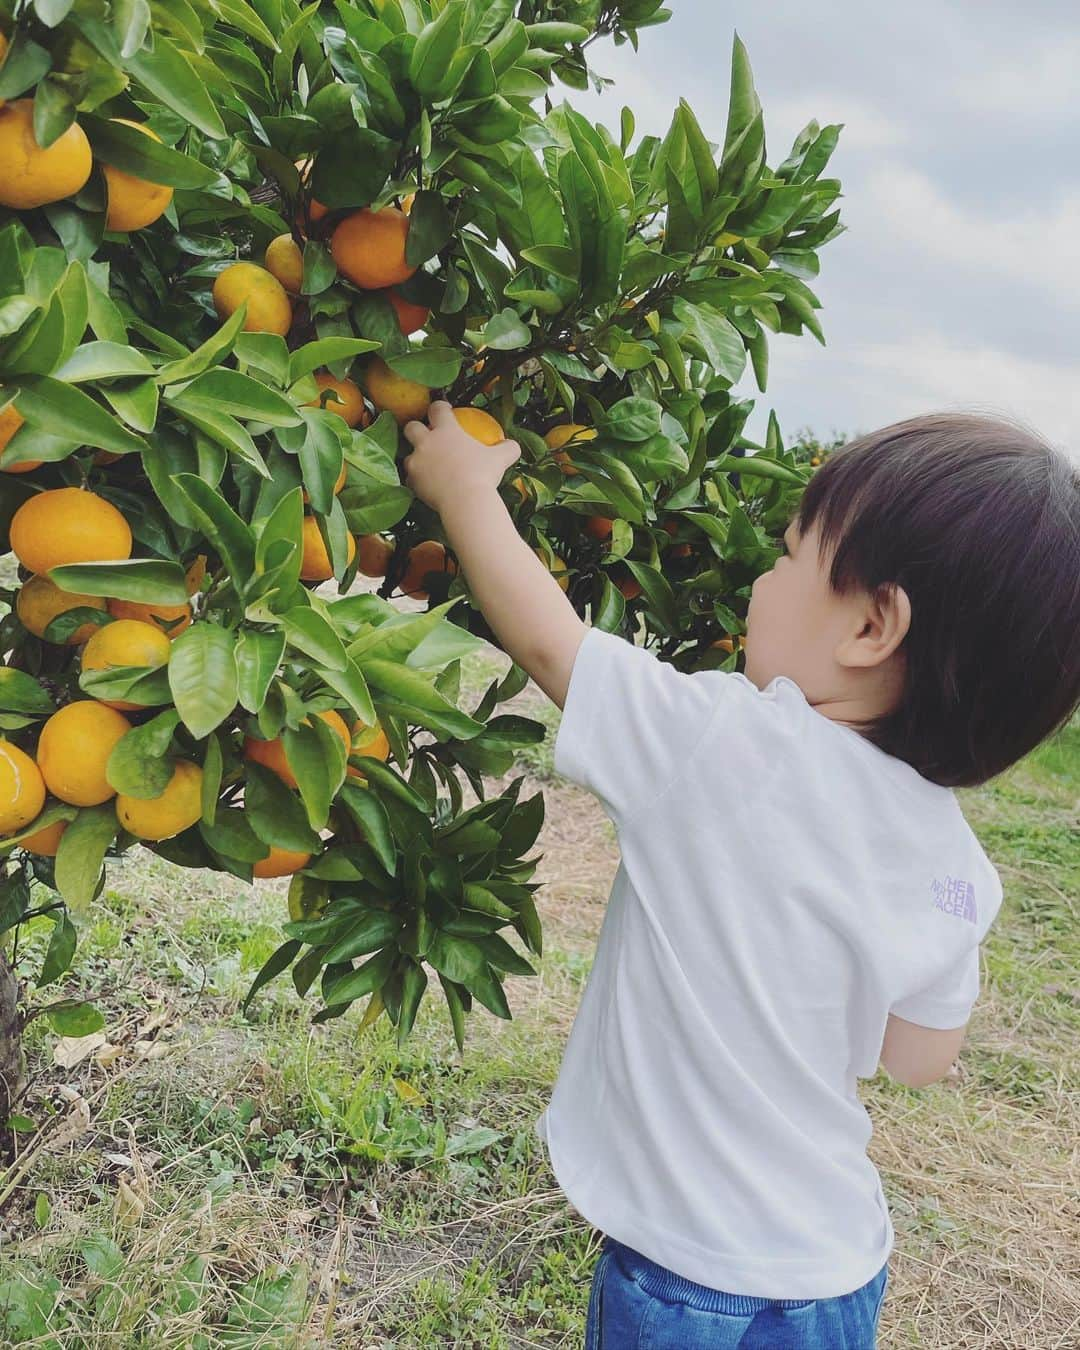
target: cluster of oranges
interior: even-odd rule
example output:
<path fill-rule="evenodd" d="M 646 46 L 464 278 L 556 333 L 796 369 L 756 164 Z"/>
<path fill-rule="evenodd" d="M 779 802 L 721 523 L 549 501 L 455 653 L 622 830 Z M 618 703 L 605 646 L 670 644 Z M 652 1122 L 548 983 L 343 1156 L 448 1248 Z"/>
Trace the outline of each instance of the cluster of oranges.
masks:
<path fill-rule="evenodd" d="M 109 502 L 85 489 L 63 488 L 37 493 L 16 510 L 9 529 L 12 551 L 31 575 L 16 595 L 16 614 L 28 630 L 43 640 L 54 618 L 78 608 L 98 611 L 109 617 L 77 627 L 64 641 L 79 648 L 81 671 L 159 670 L 168 665 L 172 641 L 193 622 L 192 604 L 164 605 L 78 594 L 62 590 L 46 574 L 52 568 L 75 563 L 124 561 L 132 555 L 132 534 L 126 518 Z M 187 758 L 172 761 L 170 778 L 161 794 L 149 800 L 117 792 L 108 779 L 108 761 L 119 740 L 135 725 L 126 714 L 146 713 L 148 706 L 125 699 L 87 697 L 66 704 L 44 721 L 33 756 L 7 740 L 0 740 L 0 837 L 25 830 L 42 813 L 48 796 L 73 807 L 97 806 L 114 799 L 119 824 L 136 838 L 153 842 L 168 839 L 195 824 L 202 816 L 202 768 Z M 319 713 L 341 737 L 347 753 L 388 759 L 390 745 L 382 726 L 355 722 L 351 733 L 338 712 Z M 291 788 L 297 785 L 286 761 L 280 738 L 266 741 L 250 737 L 244 739 L 243 756 L 273 769 Z M 271 847 L 269 855 L 254 865 L 255 876 L 284 876 L 305 866 L 311 857 Z M 28 835 L 21 846 L 37 855 L 54 856 L 68 822 L 62 819 Z M 206 560 L 200 556 L 187 573 L 189 596 L 201 588 Z M 350 765 L 349 775 L 363 787 L 367 780 Z"/>
<path fill-rule="evenodd" d="M 0 180 L 0 205 L 16 210 L 27 210 L 46 205 L 78 193 L 86 185 L 93 167 L 93 155 L 87 136 L 76 119 L 51 145 L 42 148 L 33 132 L 33 99 L 17 99 L 0 106 L 0 162 L 5 168 Z M 106 226 L 109 231 L 128 232 L 141 229 L 159 219 L 174 197 L 172 188 L 133 176 L 106 163 L 102 168 L 108 191 Z M 117 117 L 113 122 L 132 127 L 155 140 L 161 140 L 148 126 Z"/>

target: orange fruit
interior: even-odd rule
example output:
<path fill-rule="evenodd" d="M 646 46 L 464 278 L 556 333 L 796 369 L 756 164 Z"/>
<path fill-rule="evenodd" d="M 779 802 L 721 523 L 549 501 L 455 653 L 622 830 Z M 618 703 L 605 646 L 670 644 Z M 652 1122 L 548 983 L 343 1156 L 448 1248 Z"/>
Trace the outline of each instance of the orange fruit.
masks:
<path fill-rule="evenodd" d="M 554 452 L 554 458 L 559 463 L 563 473 L 567 475 L 576 475 L 580 471 L 572 464 L 569 452 L 561 449 L 571 438 L 580 441 L 595 439 L 597 435 L 596 430 L 579 424 L 569 423 L 551 428 L 544 437 L 545 442 Z"/>
<path fill-rule="evenodd" d="M 277 774 L 287 786 L 294 788 L 299 786 L 287 760 L 281 736 L 267 740 L 245 735 L 242 752 L 244 757 L 262 765 Z M 351 740 L 347 725 L 339 714 L 331 709 L 316 714 L 336 732 L 342 741 L 347 756 L 351 749 Z M 304 718 L 305 725 L 310 723 L 310 718 Z"/>
<path fill-rule="evenodd" d="M 397 315 L 400 329 L 403 334 L 407 336 L 424 327 L 430 316 L 430 309 L 406 300 L 391 288 L 387 293 L 389 299 Z"/>
<path fill-rule="evenodd" d="M 303 253 L 290 233 L 283 233 L 272 240 L 265 250 L 264 257 L 265 268 L 275 277 L 286 291 L 292 295 L 299 294 L 303 278 Z"/>
<path fill-rule="evenodd" d="M 78 806 L 90 806 L 102 803 L 116 794 L 106 777 L 106 766 L 114 745 L 131 729 L 131 723 L 119 712 L 93 699 L 83 699 L 64 705 L 45 722 L 40 735 L 37 752 L 37 763 L 48 790 L 62 801 Z"/>
<path fill-rule="evenodd" d="M 16 597 L 16 613 L 26 629 L 42 640 L 51 621 L 60 614 L 76 608 L 90 608 L 103 611 L 106 607 L 105 598 L 67 592 L 58 587 L 47 576 L 33 575 L 19 590 Z M 85 642 L 97 631 L 94 623 L 86 623 L 75 631 L 67 640 L 67 645 L 78 645 Z"/>
<path fill-rule="evenodd" d="M 314 376 L 319 392 L 315 399 L 310 400 L 304 406 L 324 407 L 328 411 L 338 413 L 350 428 L 367 425 L 371 419 L 361 391 L 355 382 L 350 379 L 338 380 L 326 372 L 319 372 Z M 333 392 L 321 403 L 322 393 L 327 390 Z"/>
<path fill-rule="evenodd" d="M 365 208 L 349 214 L 337 225 L 331 236 L 330 251 L 339 272 L 363 289 L 382 289 L 405 282 L 418 269 L 404 260 L 409 221 L 404 212 L 390 206 L 378 211 Z"/>
<path fill-rule="evenodd" d="M 610 538 L 613 530 L 613 520 L 602 516 L 594 515 L 587 519 L 584 526 L 585 532 L 599 541 L 604 541 Z"/>
<path fill-rule="evenodd" d="M 253 876 L 257 878 L 274 878 L 292 875 L 306 866 L 311 860 L 311 853 L 291 851 L 271 845 L 269 856 L 253 863 Z"/>
<path fill-rule="evenodd" d="M 485 394 L 490 395 L 494 390 L 500 377 L 496 376 L 482 385 L 481 391 Z M 484 359 L 481 359 L 472 366 L 472 373 L 479 374 L 483 371 L 485 363 Z"/>
<path fill-rule="evenodd" d="M 673 557 L 686 557 L 692 554 L 692 546 L 688 543 L 680 543 L 671 548 L 670 552 Z M 662 527 L 673 538 L 677 536 L 678 530 L 678 523 L 673 520 L 667 520 Z"/>
<path fill-rule="evenodd" d="M 27 851 L 40 856 L 55 857 L 63 834 L 67 827 L 68 821 L 60 820 L 36 832 L 24 840 L 21 847 Z"/>
<path fill-rule="evenodd" d="M 495 418 L 481 409 L 470 407 L 453 408 L 454 416 L 463 430 L 486 446 L 495 446 L 506 439 L 505 433 Z"/>
<path fill-rule="evenodd" d="M 133 667 L 145 667 L 156 669 L 167 664 L 171 653 L 170 639 L 159 627 L 136 619 L 115 619 L 111 623 L 97 629 L 87 642 L 82 655 L 81 666 L 84 671 L 105 670 Z M 125 711 L 138 710 L 145 705 L 120 699 L 100 699 L 107 706 Z"/>
<path fill-rule="evenodd" d="M 401 209 L 406 215 L 410 214 L 415 200 L 416 192 L 410 192 L 401 200 Z"/>
<path fill-rule="evenodd" d="M 740 635 L 735 637 L 729 636 L 722 638 L 711 643 L 709 647 L 720 648 L 730 654 L 736 650 L 745 647 L 745 639 Z"/>
<path fill-rule="evenodd" d="M 565 561 L 555 553 L 549 560 L 538 546 L 532 550 L 554 577 L 564 592 L 568 590 L 570 580 Z"/>
<path fill-rule="evenodd" d="M 305 515 L 303 523 L 303 552 L 300 573 L 301 579 L 309 581 L 323 581 L 331 579 L 334 574 L 329 555 L 314 516 Z M 351 564 L 356 552 L 356 541 L 350 532 L 347 537 L 347 565 Z"/>
<path fill-rule="evenodd" d="M 0 455 L 4 451 L 12 438 L 24 424 L 24 419 L 15 408 L 13 403 L 9 403 L 0 413 Z M 4 471 L 11 473 L 20 473 L 29 472 L 41 466 L 43 461 L 27 459 L 4 465 Z"/>
<path fill-rule="evenodd" d="M 368 364 L 364 373 L 365 386 L 368 396 L 379 411 L 390 411 L 401 426 L 411 420 L 420 420 L 426 417 L 431 400 L 431 390 L 426 386 L 396 374 L 381 357 L 375 356 Z"/>
<path fill-rule="evenodd" d="M 9 741 L 0 740 L 0 835 L 18 832 L 33 821 L 41 813 L 45 800 L 45 784 L 39 767 L 29 755 Z"/>
<path fill-rule="evenodd" d="M 638 598 L 642 592 L 642 587 L 635 577 L 625 569 L 618 577 L 612 577 L 613 583 L 627 601 Z"/>
<path fill-rule="evenodd" d="M 92 155 L 89 141 L 76 120 L 45 150 L 39 145 L 33 131 L 33 99 L 23 98 L 5 104 L 0 110 L 0 163 L 4 168 L 0 181 L 0 205 L 17 210 L 27 210 L 57 201 L 76 193 L 87 183 L 92 167 Z"/>
<path fill-rule="evenodd" d="M 388 760 L 391 749 L 388 739 L 381 725 L 377 721 L 373 727 L 358 720 L 353 724 L 351 754 L 372 757 L 384 762 Z M 356 767 L 348 766 L 347 776 L 356 780 L 359 786 L 365 786 L 368 780 Z"/>
<path fill-rule="evenodd" d="M 358 570 L 368 577 L 377 578 L 385 577 L 389 564 L 395 550 L 393 542 L 378 533 L 361 536 L 358 541 L 358 549 L 359 559 Z"/>
<path fill-rule="evenodd" d="M 198 765 L 186 760 L 175 761 L 174 773 L 159 797 L 147 799 L 118 794 L 116 801 L 116 815 L 122 827 L 137 838 L 154 842 L 171 838 L 192 826 L 200 819 L 202 812 L 201 796 L 203 771 Z"/>
<path fill-rule="evenodd" d="M 215 279 L 212 290 L 212 300 L 216 311 L 223 320 L 231 316 L 246 299 L 248 306 L 243 329 L 249 332 L 269 332 L 284 336 L 288 334 L 292 321 L 292 307 L 290 299 L 280 281 L 266 269 L 250 262 L 237 262 L 225 268 Z"/>
<path fill-rule="evenodd" d="M 106 230 L 126 232 L 143 228 L 157 220 L 168 207 L 173 197 L 173 188 L 134 176 L 106 163 L 102 167 L 108 190 Z M 114 118 L 111 121 L 134 128 L 160 143 L 160 137 L 147 126 L 124 118 Z"/>
<path fill-rule="evenodd" d="M 190 603 L 176 605 L 154 604 L 111 598 L 106 603 L 107 612 L 116 619 L 135 620 L 154 627 L 173 640 L 191 624 L 193 613 Z"/>
<path fill-rule="evenodd" d="M 125 560 L 131 556 L 133 534 L 117 507 L 87 490 L 70 487 L 42 492 L 24 502 L 15 513 L 9 531 L 11 547 L 24 567 L 35 573 L 44 573 L 54 567 L 74 563 Z"/>
<path fill-rule="evenodd" d="M 408 554 L 406 569 L 400 583 L 402 593 L 413 598 L 426 599 L 429 594 L 422 584 L 430 573 L 437 572 L 453 575 L 457 572 L 457 565 L 447 553 L 443 544 L 434 540 L 426 540 L 413 547 Z"/>
<path fill-rule="evenodd" d="M 517 476 L 512 481 L 512 485 L 516 490 L 522 502 L 528 499 L 529 491 L 526 486 L 525 481 L 521 476 Z"/>

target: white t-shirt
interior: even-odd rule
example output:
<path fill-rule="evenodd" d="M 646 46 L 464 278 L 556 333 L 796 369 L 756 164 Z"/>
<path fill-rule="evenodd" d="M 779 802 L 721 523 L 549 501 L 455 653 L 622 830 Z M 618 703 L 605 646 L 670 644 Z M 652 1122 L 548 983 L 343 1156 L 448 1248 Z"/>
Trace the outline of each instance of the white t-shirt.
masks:
<path fill-rule="evenodd" d="M 688 1279 L 724 1291 L 753 1296 L 814 1299 L 841 1296 L 868 1282 L 887 1260 L 895 1238 L 878 1174 L 865 1151 L 873 1126 L 856 1093 L 856 1078 L 875 1076 L 889 1012 L 931 1028 L 963 1025 L 979 992 L 978 946 L 1001 905 L 1001 881 L 961 813 L 955 794 L 810 707 L 797 683 L 780 675 L 761 691 L 741 673 L 681 673 L 646 649 L 590 627 L 576 657 L 554 753 L 555 770 L 595 793 L 616 827 L 622 854 L 590 974 L 549 1107 L 538 1122 L 556 1177 L 572 1205 L 598 1229 Z"/>

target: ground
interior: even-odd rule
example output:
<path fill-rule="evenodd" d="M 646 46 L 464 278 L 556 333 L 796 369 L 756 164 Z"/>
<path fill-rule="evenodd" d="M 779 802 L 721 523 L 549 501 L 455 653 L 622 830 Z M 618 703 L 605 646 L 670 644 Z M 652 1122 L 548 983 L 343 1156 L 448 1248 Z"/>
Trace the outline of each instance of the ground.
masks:
<path fill-rule="evenodd" d="M 478 1013 L 460 1058 L 440 1003 L 426 1002 L 414 1040 L 399 1054 L 383 1024 L 360 1033 L 358 1012 L 316 1027 L 286 977 L 263 991 L 246 1022 L 237 1010 L 254 974 L 279 941 L 286 883 L 242 884 L 173 868 L 145 853 L 112 869 L 107 891 L 88 918 L 67 993 L 89 992 L 106 1013 L 107 1046 L 67 1068 L 53 1062 L 57 1037 L 38 1019 L 26 1034 L 33 1084 L 25 1112 L 46 1129 L 23 1137 L 23 1163 L 0 1184 L 0 1306 L 8 1302 L 6 1343 L 94 1350 L 122 1347 L 472 1348 L 579 1347 L 597 1237 L 563 1200 L 532 1130 L 553 1080 L 586 975 L 618 856 L 613 829 L 593 797 L 553 775 L 550 755 L 559 713 L 532 684 L 514 702 L 549 725 L 549 738 L 515 769 L 547 795 L 539 894 L 547 945 L 537 978 L 511 980 L 512 1024 Z M 963 809 L 1003 876 L 1006 903 L 984 948 L 983 990 L 954 1074 L 925 1090 L 906 1090 L 882 1072 L 859 1088 L 876 1127 L 869 1152 L 881 1172 L 897 1235 L 879 1341 L 883 1349 L 1067 1348 L 1080 1327 L 1078 1128 L 1080 1121 L 1080 940 L 1075 901 L 1080 891 L 1080 726 L 1076 725 L 989 787 L 959 793 Z M 474 698 L 508 658 L 488 649 L 466 663 Z"/>

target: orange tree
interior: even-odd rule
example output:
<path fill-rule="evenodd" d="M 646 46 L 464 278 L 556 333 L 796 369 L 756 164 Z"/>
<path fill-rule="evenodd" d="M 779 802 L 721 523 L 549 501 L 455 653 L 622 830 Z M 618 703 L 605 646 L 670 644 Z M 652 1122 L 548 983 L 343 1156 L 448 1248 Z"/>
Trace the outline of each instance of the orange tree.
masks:
<path fill-rule="evenodd" d="M 14 554 L 0 635 L 0 926 L 9 935 L 0 962 L 0 1074 L 13 1081 L 19 1028 L 40 1012 L 67 1035 L 96 1030 L 101 1014 L 78 996 L 54 997 L 111 860 L 139 844 L 180 865 L 251 877 L 292 875 L 285 938 L 248 993 L 288 969 L 301 996 L 318 986 L 321 1021 L 366 998 L 365 1025 L 385 1013 L 405 1037 L 434 971 L 460 1045 L 472 1001 L 508 1017 L 501 977 L 533 969 L 509 937 L 540 953 L 532 850 L 544 816 L 541 797 L 486 796 L 482 776 L 503 774 L 542 727 L 498 708 L 525 684 L 516 666 L 466 710 L 459 694 L 460 659 L 491 635 L 433 515 L 401 482 L 402 424 L 443 395 L 480 440 L 516 437 L 524 452 L 501 489 L 522 533 L 594 624 L 644 638 L 684 669 L 736 666 L 750 583 L 765 568 L 811 467 L 783 445 L 774 415 L 763 446 L 742 435 L 753 402 L 731 392 L 748 368 L 766 389 L 769 332 L 821 336 L 812 290 L 819 247 L 839 233 L 838 181 L 822 177 L 840 128 L 809 123 L 780 167 L 767 167 L 763 120 L 744 46 L 735 38 L 724 144 L 712 145 L 683 101 L 665 137 L 637 136 L 632 110 L 623 108 L 618 137 L 550 97 L 556 81 L 587 88 L 589 45 L 606 34 L 623 43 L 668 15 L 655 0 L 336 0 L 216 0 L 210 5 L 5 0 L 0 12 L 0 550 Z M 41 968 L 19 971 L 19 928 L 32 919 L 53 924 Z"/>

